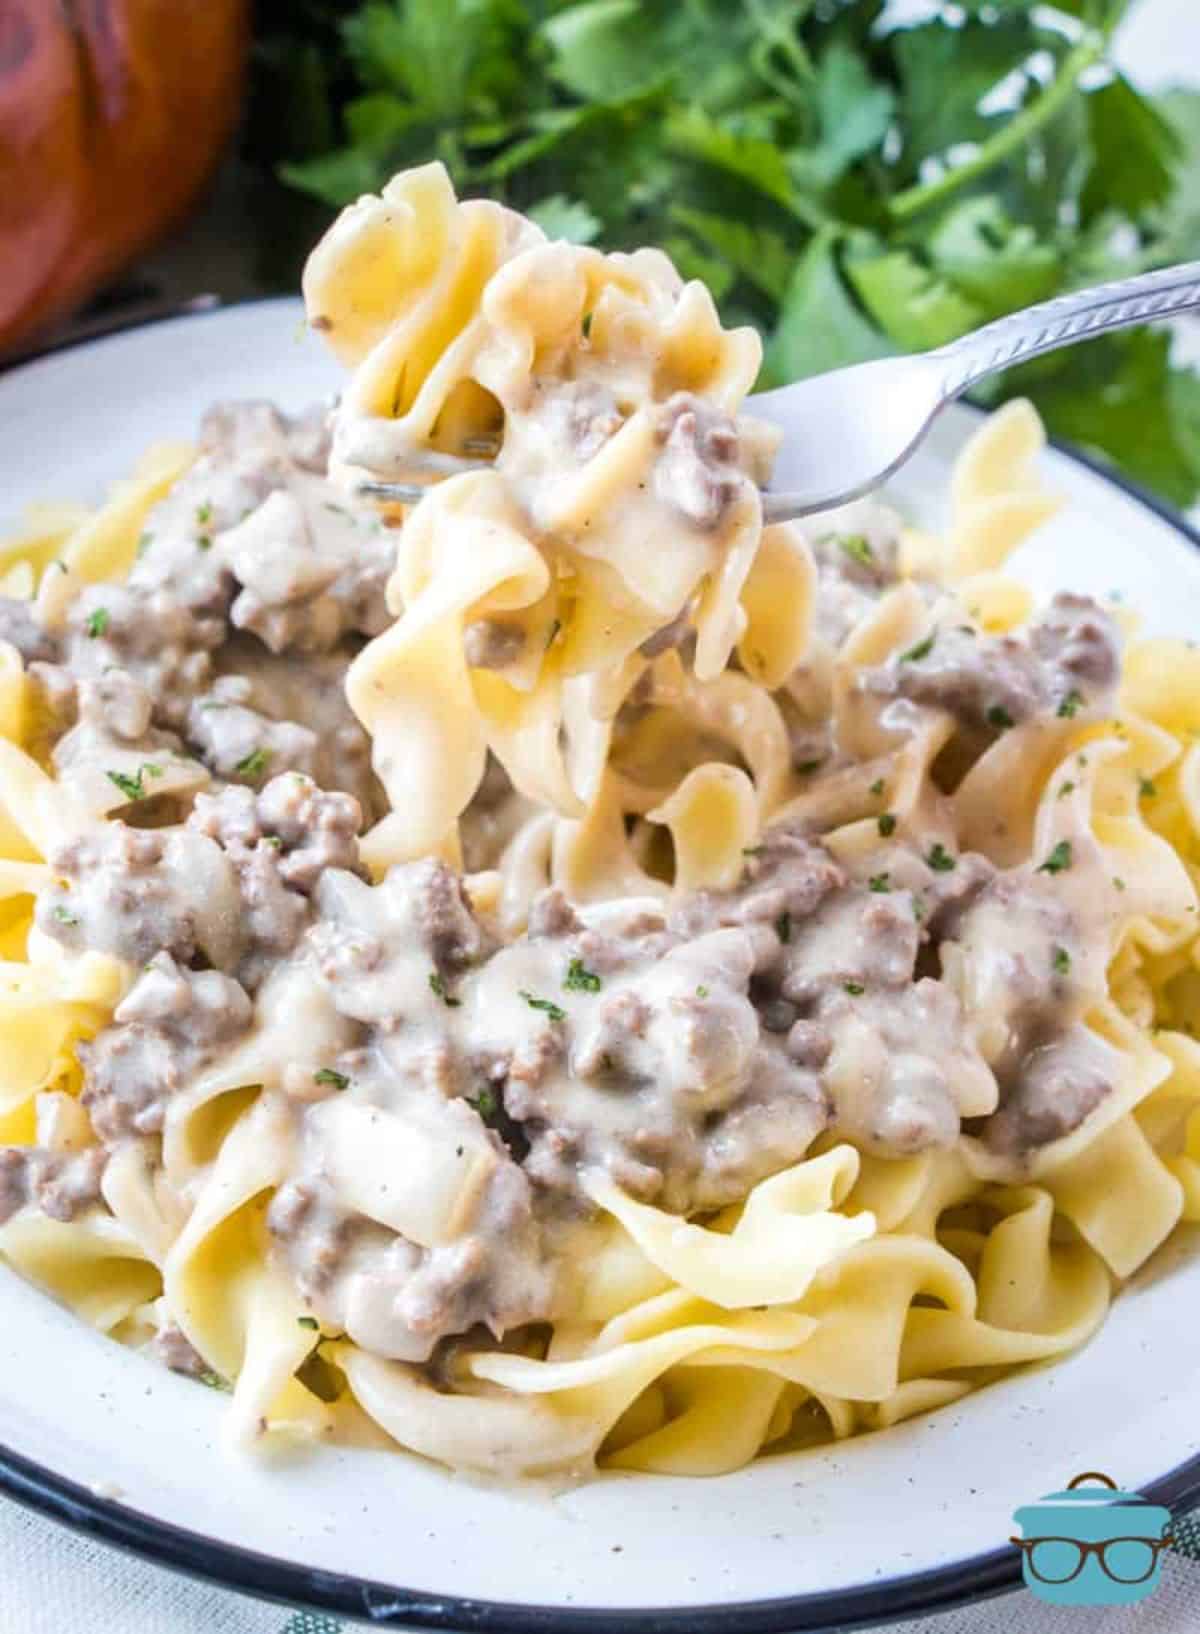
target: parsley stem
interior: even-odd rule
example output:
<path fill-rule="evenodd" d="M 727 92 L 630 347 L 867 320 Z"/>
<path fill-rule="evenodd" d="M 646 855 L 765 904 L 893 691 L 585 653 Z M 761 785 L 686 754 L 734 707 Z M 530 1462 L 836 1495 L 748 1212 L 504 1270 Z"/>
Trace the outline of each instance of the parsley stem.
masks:
<path fill-rule="evenodd" d="M 938 204 L 1006 159 L 1028 141 L 1036 131 L 1051 119 L 1068 100 L 1083 72 L 1101 56 L 1105 43 L 1102 35 L 1089 30 L 1065 57 L 1056 77 L 1037 98 L 1006 121 L 1003 126 L 983 143 L 973 157 L 929 182 L 912 186 L 898 193 L 889 203 L 888 212 L 894 220 L 903 221 L 932 206 Z"/>

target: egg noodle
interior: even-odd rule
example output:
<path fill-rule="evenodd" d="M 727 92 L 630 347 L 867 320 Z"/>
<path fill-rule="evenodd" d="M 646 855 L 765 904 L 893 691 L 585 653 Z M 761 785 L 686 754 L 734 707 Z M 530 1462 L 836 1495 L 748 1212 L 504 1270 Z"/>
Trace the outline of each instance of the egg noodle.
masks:
<path fill-rule="evenodd" d="M 1075 689 L 1073 635 L 1055 647 L 1063 683 L 1027 710 L 994 701 L 967 732 L 937 658 L 957 677 L 1059 638 L 1003 563 L 1056 507 L 1037 477 L 1043 433 L 1030 406 L 1013 403 L 982 425 L 955 465 L 944 537 L 903 527 L 874 503 L 803 527 L 761 525 L 773 435 L 739 411 L 760 365 L 756 335 L 722 329 L 710 295 L 652 249 L 617 255 L 555 242 L 498 204 L 459 201 L 434 164 L 345 210 L 310 258 L 304 287 L 309 321 L 349 371 L 334 417 L 329 479 L 349 494 L 362 475 L 431 481 L 419 506 L 384 508 L 396 554 L 380 626 L 346 654 L 345 687 L 385 796 L 361 842 L 371 882 L 348 871 L 318 887 L 317 955 L 283 957 L 252 992 L 253 1022 L 172 1082 L 159 1127 L 109 1139 L 96 1198 L 57 1217 L 28 1189 L 0 1219 L 0 1255 L 104 1332 L 143 1349 L 168 1329 L 183 1337 L 206 1383 L 228 1386 L 234 1438 L 338 1435 L 365 1415 L 401 1446 L 451 1465 L 511 1475 L 606 1468 L 716 1475 L 770 1452 L 884 1427 L 950 1402 L 1012 1368 L 1066 1354 L 1097 1332 L 1114 1294 L 1182 1220 L 1200 1220 L 1200 992 L 1195 889 L 1200 861 L 1200 651 L 1125 627 L 1119 693 Z M 63 855 L 138 814 L 143 762 L 131 750 L 132 803 L 100 810 L 55 759 L 30 661 L 0 641 L 0 1147 L 72 1155 L 94 1149 L 86 1063 L 147 975 L 111 945 L 71 945 Z M 330 1190 L 386 1258 L 392 1298 L 413 1269 L 471 1262 L 500 1289 L 555 1186 L 555 1250 L 511 1297 L 471 1306 L 466 1271 L 426 1350 L 395 1337 L 366 1271 L 337 1308 L 312 1296 L 272 1209 L 297 1178 Z M 53 627 L 82 596 L 125 581 L 160 504 L 203 468 L 191 449 L 155 448 L 97 510 L 47 505 L 2 547 L 3 592 Z M 490 949 L 439 975 L 404 890 L 433 857 L 457 872 Z M 408 1026 L 451 1075 L 500 1059 L 489 1089 L 418 1090 L 358 1062 L 366 1035 L 399 1050 Z M 794 900 L 756 928 L 732 909 L 774 866 L 781 833 L 826 873 L 810 921 Z M 895 982 L 858 973 L 839 908 L 927 950 Z M 624 937 L 628 1056 L 582 1065 L 589 1030 L 609 1026 L 618 980 L 587 948 Z M 693 1168 L 619 1121 L 631 1097 L 656 1093 L 696 1140 Z M 784 1071 L 769 1011 L 806 1086 L 802 1134 L 792 1089 L 745 1089 L 751 1072 Z M 1033 1109 L 1032 1079 L 1051 1070 L 1075 1111 Z M 526 933 L 549 890 L 565 928 Z M 388 955 L 346 965 L 364 924 Z M 729 993 L 715 1044 L 702 1002 Z M 240 778 L 190 763 L 205 788 Z M 493 774 L 506 792 L 490 809 L 482 787 Z M 704 909 L 694 931 L 662 929 Z"/>

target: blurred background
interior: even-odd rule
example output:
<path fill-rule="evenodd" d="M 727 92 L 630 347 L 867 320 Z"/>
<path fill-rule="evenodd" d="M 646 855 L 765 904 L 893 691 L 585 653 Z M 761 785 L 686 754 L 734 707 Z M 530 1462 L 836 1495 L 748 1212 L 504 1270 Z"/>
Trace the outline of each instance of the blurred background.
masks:
<path fill-rule="evenodd" d="M 0 0 L 0 358 L 6 359 L 207 296 L 233 300 L 296 289 L 305 253 L 334 210 L 407 165 L 442 158 L 462 191 L 489 194 L 532 214 L 550 234 L 615 247 L 655 242 L 714 290 L 728 322 L 753 321 L 767 340 L 765 384 L 892 351 L 934 346 L 1005 311 L 1086 283 L 1200 255 L 1200 0 L 484 0 Z M 1200 482 L 1200 342 L 1186 328 L 1110 337 L 1014 371 L 987 395 L 1032 395 L 1051 429 L 1183 507 L 1197 502 Z"/>

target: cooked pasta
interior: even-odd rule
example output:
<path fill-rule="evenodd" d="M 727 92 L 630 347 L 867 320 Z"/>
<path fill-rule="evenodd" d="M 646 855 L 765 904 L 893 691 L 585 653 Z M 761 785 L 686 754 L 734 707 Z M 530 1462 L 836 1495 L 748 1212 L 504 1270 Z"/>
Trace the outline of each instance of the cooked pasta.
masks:
<path fill-rule="evenodd" d="M 1182 1220 L 1200 1220 L 1200 988 L 1195 890 L 1200 850 L 1200 660 L 1186 645 L 1141 638 L 1128 616 L 1066 591 L 1040 607 L 1004 564 L 1056 506 L 1037 473 L 1042 430 L 1028 405 L 1012 404 L 983 425 L 957 462 L 944 537 L 914 530 L 874 500 L 801 526 L 762 527 L 772 436 L 741 409 L 760 362 L 754 333 L 723 330 L 709 295 L 655 250 L 615 255 L 555 242 L 500 205 L 460 201 L 434 164 L 345 210 L 312 255 L 304 281 L 309 320 L 349 372 L 335 409 L 290 419 L 261 402 L 215 408 L 195 449 L 156 449 L 98 510 L 44 506 L 4 548 L 0 641 L 0 1254 L 104 1331 L 231 1395 L 232 1438 L 340 1436 L 364 1415 L 402 1447 L 449 1465 L 513 1477 L 609 1468 L 712 1476 L 771 1452 L 887 1427 L 1091 1338 L 1116 1292 Z M 428 481 L 419 505 L 374 507 L 356 491 L 363 476 Z"/>

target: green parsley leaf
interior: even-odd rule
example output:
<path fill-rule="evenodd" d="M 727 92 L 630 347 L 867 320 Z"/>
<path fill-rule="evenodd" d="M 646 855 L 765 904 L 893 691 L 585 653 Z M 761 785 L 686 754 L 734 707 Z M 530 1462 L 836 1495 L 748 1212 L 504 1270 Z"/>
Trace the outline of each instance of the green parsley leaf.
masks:
<path fill-rule="evenodd" d="M 260 747 L 253 750 L 236 763 L 234 770 L 236 774 L 252 780 L 260 778 L 265 771 L 272 757 L 272 751 L 264 747 Z"/>
<path fill-rule="evenodd" d="M 1070 795 L 1074 790 L 1076 786 L 1075 782 L 1071 780 L 1066 780 L 1059 788 L 1057 794 L 1057 798 L 1061 799 Z"/>
<path fill-rule="evenodd" d="M 889 837 L 895 832 L 897 825 L 897 819 L 893 813 L 885 812 L 877 820 L 878 833 L 883 837 Z"/>
<path fill-rule="evenodd" d="M 210 1368 L 205 1368 L 195 1375 L 199 1382 L 209 1388 L 226 1393 L 232 1393 L 232 1384 L 225 1378 Z"/>
<path fill-rule="evenodd" d="M 890 873 L 885 871 L 869 877 L 868 886 L 870 892 L 879 894 L 891 892 Z"/>
<path fill-rule="evenodd" d="M 766 376 L 769 383 L 784 383 L 852 363 L 863 362 L 889 354 L 895 348 L 864 314 L 843 280 L 839 253 L 840 237 L 828 229 L 817 233 L 795 267 L 780 307 L 778 323 L 766 354 Z"/>
<path fill-rule="evenodd" d="M 1034 227 L 1026 223 L 1015 224 L 1003 202 L 997 196 L 985 194 L 969 198 L 950 209 L 931 235 L 928 245 L 930 260 L 945 280 L 975 303 L 984 316 L 992 318 L 1039 301 L 1054 293 L 1063 275 L 1063 260 L 1057 244 L 1040 239 Z M 963 631 L 972 636 L 978 633 L 969 625 Z"/>
<path fill-rule="evenodd" d="M 563 984 L 565 989 L 590 992 L 600 991 L 602 984 L 601 978 L 585 966 L 580 958 L 571 958 Z"/>
<path fill-rule="evenodd" d="M 339 1091 L 346 1089 L 350 1083 L 350 1078 L 331 1068 L 324 1067 L 314 1071 L 313 1078 L 315 1083 L 324 1087 L 330 1087 Z"/>
<path fill-rule="evenodd" d="M 484 1085 L 479 1091 L 477 1095 L 469 1100 L 483 1122 L 490 1127 L 494 1127 L 501 1111 L 501 1102 L 497 1093 L 492 1087 Z"/>
<path fill-rule="evenodd" d="M 1052 964 L 1054 972 L 1065 977 L 1071 970 L 1071 960 L 1069 952 L 1061 946 L 1054 949 Z"/>
<path fill-rule="evenodd" d="M 95 609 L 88 617 L 86 621 L 86 628 L 88 636 L 94 639 L 103 636 L 107 631 L 110 620 L 110 615 L 107 609 L 101 607 Z"/>
<path fill-rule="evenodd" d="M 864 985 L 856 981 L 848 980 L 843 985 L 845 992 L 851 996 L 860 996 L 864 994 L 866 990 Z"/>
<path fill-rule="evenodd" d="M 948 872 L 955 868 L 957 859 L 953 854 L 949 853 L 941 842 L 937 841 L 933 843 L 926 857 L 927 864 L 936 872 Z"/>
<path fill-rule="evenodd" d="M 792 917 L 789 912 L 785 911 L 778 916 L 775 922 L 776 933 L 781 943 L 786 944 L 790 943 L 792 931 Z"/>
<path fill-rule="evenodd" d="M 1162 206 L 1171 196 L 1174 166 L 1181 156 L 1181 143 L 1169 120 L 1123 76 L 1117 75 L 1087 98 L 1087 107 L 1092 166 L 1083 190 L 1082 207 L 1089 218 L 1117 208 L 1138 219 L 1154 206 Z"/>
<path fill-rule="evenodd" d="M 1012 728 L 1015 723 L 1013 718 L 1007 709 L 1001 705 L 993 705 L 987 710 L 986 717 L 988 724 L 1002 731 Z"/>
<path fill-rule="evenodd" d="M 299 1326 L 314 1331 L 319 1330 L 319 1322 L 317 1318 L 307 1315 L 297 1317 L 297 1322 Z"/>
<path fill-rule="evenodd" d="M 810 759 L 797 763 L 796 768 L 796 772 L 800 775 L 808 776 L 818 770 L 823 763 L 821 759 L 817 758 L 815 759 Z"/>
<path fill-rule="evenodd" d="M 212 507 L 210 502 L 206 501 L 197 506 L 195 513 L 195 519 L 198 525 L 202 528 L 206 528 L 211 521 L 212 517 Z"/>
<path fill-rule="evenodd" d="M 846 556 L 859 565 L 868 568 L 874 566 L 874 555 L 869 542 L 863 534 L 838 536 L 839 547 Z"/>
<path fill-rule="evenodd" d="M 1153 780 L 1139 772 L 1138 781 L 1139 799 L 1154 798 L 1158 792 L 1157 787 Z"/>
<path fill-rule="evenodd" d="M 919 260 L 915 251 L 897 250 L 847 258 L 846 273 L 864 306 L 897 347 L 907 350 L 924 350 L 941 346 L 981 323 L 983 311 Z"/>
<path fill-rule="evenodd" d="M 934 647 L 936 636 L 936 631 L 917 643 L 899 655 L 899 662 L 917 662 L 928 656 Z"/>
<path fill-rule="evenodd" d="M 538 997 L 521 988 L 519 995 L 527 1004 L 531 1008 L 546 1013 L 552 1022 L 560 1022 L 566 1019 L 566 1011 L 549 999 Z"/>
<path fill-rule="evenodd" d="M 591 244 L 601 232 L 601 222 L 586 205 L 557 192 L 529 207 L 527 213 L 551 241 L 562 240 L 578 244 Z"/>
<path fill-rule="evenodd" d="M 62 904 L 55 904 L 52 910 L 52 914 L 56 921 L 66 926 L 76 926 L 79 922 L 78 916 Z"/>
<path fill-rule="evenodd" d="M 141 771 L 132 776 L 111 769 L 106 771 L 106 776 L 123 795 L 130 801 L 137 801 L 144 798 L 145 792 Z"/>
<path fill-rule="evenodd" d="M 1072 846 L 1069 840 L 1064 839 L 1057 842 L 1044 862 L 1038 866 L 1037 872 L 1046 872 L 1052 875 L 1059 873 L 1070 867 L 1072 860 Z"/>
<path fill-rule="evenodd" d="M 869 787 L 868 792 L 873 796 L 879 797 L 884 793 L 885 785 L 884 779 L 881 777 L 875 780 Z"/>
<path fill-rule="evenodd" d="M 1073 688 L 1067 693 L 1058 706 L 1057 712 L 1058 718 L 1074 718 L 1084 701 L 1082 695 L 1078 690 Z"/>
<path fill-rule="evenodd" d="M 696 989 L 696 996 L 702 998 L 707 998 L 709 995 L 709 990 L 707 986 L 699 985 Z"/>
<path fill-rule="evenodd" d="M 892 88 L 873 76 L 869 59 L 843 39 L 835 36 L 819 57 L 813 91 L 819 139 L 811 151 L 792 156 L 791 167 L 793 177 L 811 188 L 826 188 L 838 180 L 854 162 L 879 149 L 889 129 L 896 99 Z"/>
<path fill-rule="evenodd" d="M 462 1004 L 460 999 L 449 994 L 443 976 L 438 971 L 430 971 L 428 981 L 431 991 L 448 1007 L 458 1007 Z"/>
<path fill-rule="evenodd" d="M 794 266 L 794 257 L 783 235 L 769 227 L 751 225 L 748 221 L 727 219 L 717 214 L 673 202 L 669 208 L 671 222 L 686 229 L 697 238 L 708 255 L 727 264 L 735 276 L 742 278 L 773 301 L 780 301 L 787 290 Z"/>

